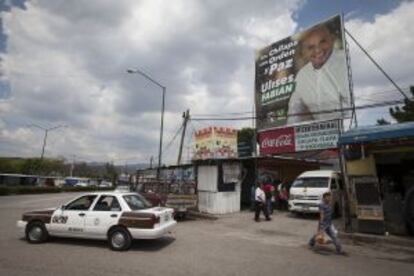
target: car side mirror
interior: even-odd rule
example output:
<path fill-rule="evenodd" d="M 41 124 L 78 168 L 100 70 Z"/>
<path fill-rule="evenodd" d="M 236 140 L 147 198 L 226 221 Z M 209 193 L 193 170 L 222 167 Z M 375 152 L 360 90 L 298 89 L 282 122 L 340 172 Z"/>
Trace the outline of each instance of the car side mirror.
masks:
<path fill-rule="evenodd" d="M 66 206 L 65 205 L 61 205 L 60 208 L 61 210 L 65 210 Z"/>

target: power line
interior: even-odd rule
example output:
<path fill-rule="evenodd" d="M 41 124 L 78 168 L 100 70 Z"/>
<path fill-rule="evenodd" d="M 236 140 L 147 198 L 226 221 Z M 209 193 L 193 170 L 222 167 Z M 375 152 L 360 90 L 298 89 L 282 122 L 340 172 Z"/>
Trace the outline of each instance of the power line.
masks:
<path fill-rule="evenodd" d="M 249 114 L 253 114 L 253 111 L 245 111 L 241 112 L 236 112 L 224 113 L 208 114 L 192 114 L 192 116 L 215 116 L 232 115 L 238 115 Z"/>
<path fill-rule="evenodd" d="M 280 116 L 274 115 L 269 117 L 275 118 L 282 117 L 305 116 L 321 114 L 338 113 L 338 112 L 351 111 L 353 110 L 353 107 L 349 107 L 347 108 L 337 109 L 323 110 L 316 112 L 297 113 L 293 114 L 289 114 L 285 116 Z M 218 118 L 206 118 L 208 117 L 202 118 L 191 118 L 191 120 L 196 121 L 229 121 L 248 120 L 257 119 L 261 120 L 262 118 L 255 116 L 249 116 L 247 117 L 240 117 Z M 354 106 L 355 110 L 359 110 L 378 107 L 394 105 L 402 104 L 405 102 L 405 98 L 404 100 L 399 100 L 389 101 L 377 103 L 358 106 Z"/>
<path fill-rule="evenodd" d="M 214 117 L 237 115 L 252 114 L 255 112 L 251 111 L 242 111 L 238 112 L 220 113 L 217 113 L 193 114 L 192 117 Z M 370 92 L 369 95 L 361 95 L 355 96 L 356 101 L 357 100 L 361 100 L 359 99 L 373 101 L 373 99 L 366 98 L 368 97 L 372 97 L 381 95 L 385 94 L 389 94 L 395 92 L 399 92 L 399 90 L 395 89 L 391 89 L 389 90 L 379 90 Z M 411 87 L 406 87 L 402 88 L 403 91 L 408 92 L 410 88 Z M 375 101 L 375 103 L 381 103 L 376 101 Z M 381 99 L 385 101 L 385 98 Z M 255 117 L 251 117 L 252 120 Z"/>
<path fill-rule="evenodd" d="M 354 98 L 358 99 L 362 99 L 360 98 L 366 99 L 367 97 L 380 96 L 395 96 L 395 95 L 391 93 L 395 92 L 399 92 L 398 90 L 394 89 L 390 90 L 380 91 L 370 92 L 368 93 L 363 95 L 359 95 Z M 405 87 L 401 89 L 405 92 L 408 92 L 410 88 L 411 87 Z"/>
<path fill-rule="evenodd" d="M 167 146 L 164 147 L 164 154 L 167 151 L 174 142 L 175 140 L 178 136 L 178 135 L 182 129 L 183 126 L 181 125 L 180 129 L 179 127 L 178 129 L 173 137 L 167 145 Z"/>

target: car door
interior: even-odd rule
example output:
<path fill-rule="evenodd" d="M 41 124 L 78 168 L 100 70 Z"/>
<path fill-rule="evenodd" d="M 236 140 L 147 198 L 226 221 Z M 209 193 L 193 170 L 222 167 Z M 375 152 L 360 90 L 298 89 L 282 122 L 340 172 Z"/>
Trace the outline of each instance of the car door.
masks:
<path fill-rule="evenodd" d="M 89 213 L 85 221 L 85 231 L 87 235 L 93 238 L 106 238 L 108 229 L 112 226 L 117 224 L 122 211 L 119 201 L 116 196 L 112 195 L 101 195 L 92 209 Z"/>
<path fill-rule="evenodd" d="M 85 236 L 85 220 L 89 214 L 89 210 L 91 207 L 97 196 L 98 195 L 84 195 L 74 200 L 68 204 L 55 211 L 52 217 L 51 224 L 51 234 L 59 236 Z"/>

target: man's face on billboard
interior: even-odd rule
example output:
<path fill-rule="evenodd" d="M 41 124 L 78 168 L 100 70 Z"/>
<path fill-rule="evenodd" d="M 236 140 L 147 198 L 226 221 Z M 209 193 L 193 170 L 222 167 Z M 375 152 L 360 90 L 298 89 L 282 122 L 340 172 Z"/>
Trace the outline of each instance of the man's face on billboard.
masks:
<path fill-rule="evenodd" d="M 323 27 L 317 29 L 313 31 L 305 37 L 303 41 L 303 45 L 304 53 L 306 57 L 312 64 L 315 69 L 320 69 L 325 63 L 329 58 L 332 52 L 334 43 L 334 37 L 330 33 L 327 28 Z"/>

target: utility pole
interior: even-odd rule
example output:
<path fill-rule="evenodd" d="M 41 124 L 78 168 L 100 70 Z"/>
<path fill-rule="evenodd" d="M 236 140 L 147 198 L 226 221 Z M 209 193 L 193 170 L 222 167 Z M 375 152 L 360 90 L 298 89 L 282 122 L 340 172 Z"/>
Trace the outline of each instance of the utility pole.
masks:
<path fill-rule="evenodd" d="M 186 112 L 183 112 L 183 127 L 180 144 L 179 152 L 178 156 L 177 165 L 180 165 L 181 163 L 182 154 L 183 146 L 186 130 L 187 124 L 190 117 L 189 111 L 187 108 Z"/>
<path fill-rule="evenodd" d="M 75 161 L 76 155 L 73 155 L 71 166 L 70 171 L 70 177 L 74 176 L 73 175 L 74 168 L 75 164 Z"/>
<path fill-rule="evenodd" d="M 49 130 L 50 131 L 55 130 L 62 127 L 67 127 L 64 125 L 60 125 L 49 128 L 45 128 L 41 126 L 34 124 L 29 125 L 40 129 L 44 131 L 45 132 L 43 142 L 42 150 L 40 159 L 43 160 L 45 150 L 46 146 L 46 144 Z"/>
<path fill-rule="evenodd" d="M 150 159 L 150 169 L 154 168 L 153 167 L 153 156 L 151 156 Z"/>

